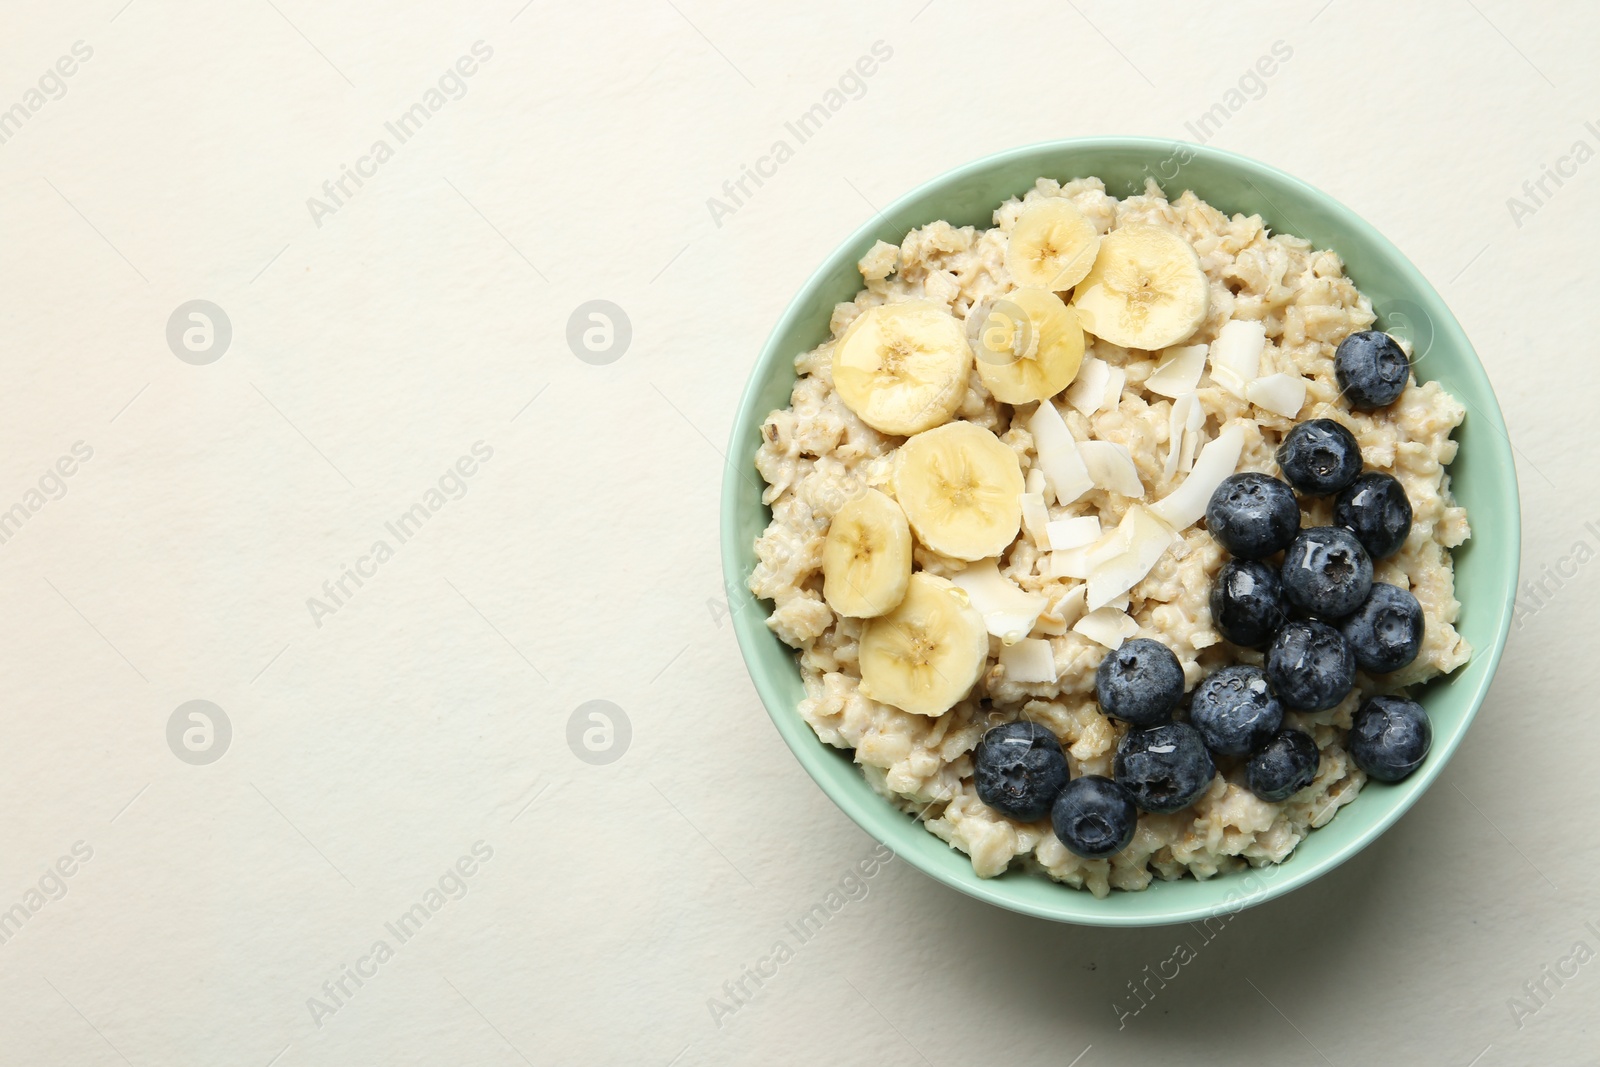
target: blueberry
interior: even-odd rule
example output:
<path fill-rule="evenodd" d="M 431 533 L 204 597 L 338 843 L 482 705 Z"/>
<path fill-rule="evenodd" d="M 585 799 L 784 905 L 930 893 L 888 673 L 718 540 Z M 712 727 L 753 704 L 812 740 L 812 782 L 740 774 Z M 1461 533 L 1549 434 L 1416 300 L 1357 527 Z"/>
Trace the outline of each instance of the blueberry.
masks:
<path fill-rule="evenodd" d="M 1286 551 L 1280 573 L 1283 595 L 1288 604 L 1308 614 L 1331 619 L 1341 618 L 1356 610 L 1367 598 L 1373 584 L 1373 565 L 1365 549 L 1351 532 L 1339 527 L 1314 527 L 1301 532 Z"/>
<path fill-rule="evenodd" d="M 1191 805 L 1207 790 L 1215 774 L 1215 766 L 1199 733 L 1187 723 L 1172 722 L 1149 729 L 1130 731 L 1120 742 L 1114 761 L 1114 780 L 1128 791 L 1139 809 L 1158 814 L 1170 814 Z"/>
<path fill-rule="evenodd" d="M 1379 560 L 1392 555 L 1402 547 L 1410 531 L 1413 515 L 1411 504 L 1397 479 L 1386 473 L 1370 472 L 1362 475 L 1340 493 L 1335 504 L 1334 524 L 1351 530 L 1366 549 L 1372 559 Z"/>
<path fill-rule="evenodd" d="M 1277 802 L 1285 800 L 1306 787 L 1314 780 L 1320 760 L 1319 750 L 1311 735 L 1301 730 L 1285 729 L 1276 734 L 1268 743 L 1251 757 L 1246 766 L 1246 781 L 1250 791 L 1263 800 Z"/>
<path fill-rule="evenodd" d="M 1283 710 L 1262 669 L 1250 665 L 1240 664 L 1222 668 L 1210 675 L 1196 688 L 1191 701 L 1189 719 L 1211 751 L 1221 755 L 1244 755 L 1255 750 L 1272 738 L 1282 724 Z"/>
<path fill-rule="evenodd" d="M 1155 726 L 1168 720 L 1182 698 L 1184 690 L 1184 673 L 1176 657 L 1168 647 L 1152 639 L 1141 638 L 1127 641 L 1118 649 L 1106 654 L 1096 672 L 1096 690 L 1099 703 L 1105 713 L 1139 728 Z"/>
<path fill-rule="evenodd" d="M 1323 710 L 1337 705 L 1353 689 L 1356 666 L 1354 655 L 1340 632 L 1323 623 L 1310 620 L 1297 620 L 1285 624 L 1279 631 L 1267 653 L 1266 676 L 1286 709 L 1310 711 Z"/>
<path fill-rule="evenodd" d="M 1276 460 L 1285 478 L 1295 489 L 1310 495 L 1330 495 L 1341 491 L 1353 482 L 1362 470 L 1362 456 L 1358 442 L 1349 429 L 1330 419 L 1315 419 L 1295 425 L 1284 438 L 1276 453 Z"/>
<path fill-rule="evenodd" d="M 979 798 L 986 804 L 1005 815 L 1021 821 L 1035 821 L 1047 815 L 1055 798 L 1068 781 L 1070 771 L 1056 735 L 1044 726 L 1026 721 L 1016 721 L 993 728 L 986 732 L 974 752 L 975 784 Z"/>
<path fill-rule="evenodd" d="M 1385 333 L 1369 330 L 1350 334 L 1339 345 L 1335 354 L 1335 372 L 1341 391 L 1353 408 L 1360 410 L 1373 410 L 1390 404 L 1400 396 L 1406 385 L 1410 367 L 1405 353 L 1393 339 Z"/>
<path fill-rule="evenodd" d="M 1412 662 L 1418 654 L 1424 637 L 1424 613 L 1417 599 L 1407 590 L 1385 583 L 1374 583 L 1369 597 L 1356 612 L 1342 623 L 1341 630 L 1361 668 L 1371 673 L 1385 673 L 1398 670 Z"/>
<path fill-rule="evenodd" d="M 1425 710 L 1416 701 L 1394 696 L 1375 696 L 1364 703 L 1354 716 L 1348 739 L 1350 755 L 1357 766 L 1374 780 L 1396 783 L 1411 774 L 1427 755 L 1431 746 L 1431 726 Z"/>
<path fill-rule="evenodd" d="M 1229 641 L 1245 647 L 1261 647 L 1268 643 L 1277 628 L 1286 618 L 1281 598 L 1279 571 L 1261 562 L 1235 559 L 1224 564 L 1211 588 L 1210 603 L 1213 625 Z"/>
<path fill-rule="evenodd" d="M 1215 540 L 1234 556 L 1246 559 L 1260 559 L 1282 550 L 1292 541 L 1300 526 L 1300 510 L 1291 488 L 1283 482 L 1262 473 L 1240 473 L 1226 477 L 1212 495 L 1206 511 L 1207 529 Z"/>
<path fill-rule="evenodd" d="M 1137 824 L 1137 807 L 1127 790 L 1112 780 L 1100 775 L 1086 775 L 1073 780 L 1058 794 L 1051 812 L 1052 826 L 1056 836 L 1068 850 L 1081 857 L 1091 859 L 1107 858 L 1126 848 L 1133 838 Z"/>

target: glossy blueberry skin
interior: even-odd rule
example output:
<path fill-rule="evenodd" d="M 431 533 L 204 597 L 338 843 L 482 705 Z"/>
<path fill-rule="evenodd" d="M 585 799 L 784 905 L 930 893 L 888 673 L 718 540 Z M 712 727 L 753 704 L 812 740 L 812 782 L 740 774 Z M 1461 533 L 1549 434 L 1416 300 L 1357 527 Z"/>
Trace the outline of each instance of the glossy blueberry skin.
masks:
<path fill-rule="evenodd" d="M 1282 723 L 1283 708 L 1261 668 L 1245 664 L 1237 664 L 1219 669 L 1201 682 L 1191 697 L 1189 720 L 1212 752 L 1221 755 L 1245 755 L 1261 747 L 1277 733 Z"/>
<path fill-rule="evenodd" d="M 1328 619 L 1339 619 L 1352 613 L 1368 598 L 1373 582 L 1373 566 L 1370 558 L 1353 533 L 1340 527 L 1313 527 L 1300 533 L 1286 551 L 1279 575 L 1285 602 L 1305 613 Z"/>
<path fill-rule="evenodd" d="M 981 739 L 973 755 L 976 791 L 983 802 L 1003 814 L 1021 821 L 1036 821 L 1048 814 L 1056 796 L 1068 781 L 1069 771 L 1065 756 L 1055 735 L 1047 727 L 1027 721 L 1018 721 L 991 728 Z"/>
<path fill-rule="evenodd" d="M 1216 489 L 1206 509 L 1207 530 L 1220 545 L 1235 557 L 1246 559 L 1260 559 L 1285 549 L 1300 529 L 1300 508 L 1289 485 L 1266 474 L 1247 472 L 1228 476 Z"/>
<path fill-rule="evenodd" d="M 1152 727 L 1168 721 L 1181 700 L 1184 692 L 1184 673 L 1176 657 L 1168 647 L 1153 639 L 1139 638 L 1124 642 L 1120 648 L 1106 654 L 1096 671 L 1096 692 L 1102 711 L 1137 728 Z"/>
<path fill-rule="evenodd" d="M 1210 595 L 1210 608 L 1214 626 L 1226 639 L 1238 645 L 1256 648 L 1263 647 L 1270 641 L 1278 626 L 1288 619 L 1282 600 L 1281 585 L 1277 569 L 1261 562 L 1235 559 L 1225 563 L 1213 583 Z"/>
<path fill-rule="evenodd" d="M 1335 494 L 1349 486 L 1361 472 L 1363 461 L 1359 445 L 1351 431 L 1339 423 L 1329 419 L 1316 419 L 1296 424 L 1284 438 L 1276 453 L 1276 459 L 1285 479 L 1296 489 L 1303 493 L 1320 496 Z"/>
<path fill-rule="evenodd" d="M 1340 632 L 1325 624 L 1314 620 L 1296 620 L 1283 625 L 1267 652 L 1266 673 L 1269 682 L 1285 709 L 1307 711 L 1323 710 L 1337 705 L 1353 689 L 1356 667 L 1354 655 Z"/>
<path fill-rule="evenodd" d="M 1398 399 L 1406 386 L 1410 368 L 1406 355 L 1394 339 L 1379 331 L 1369 330 L 1350 334 L 1339 345 L 1335 354 L 1335 373 L 1342 393 L 1353 409 L 1374 410 L 1388 405 Z"/>
<path fill-rule="evenodd" d="M 1381 560 L 1394 554 L 1404 545 L 1412 525 L 1413 509 L 1400 483 L 1390 474 L 1379 472 L 1369 472 L 1362 475 L 1338 495 L 1334 512 L 1334 523 L 1351 531 L 1363 545 L 1372 559 Z"/>
<path fill-rule="evenodd" d="M 1398 670 L 1412 662 L 1418 654 L 1425 635 L 1424 613 L 1418 601 L 1409 591 L 1386 583 L 1374 583 L 1370 595 L 1361 607 L 1341 624 L 1341 630 L 1360 668 L 1371 673 L 1386 673 Z"/>
<path fill-rule="evenodd" d="M 1397 782 L 1409 776 L 1425 759 L 1431 747 L 1431 725 L 1425 710 L 1416 702 L 1396 696 L 1375 696 L 1364 703 L 1354 716 L 1347 743 L 1353 762 L 1371 778 L 1385 782 Z"/>
<path fill-rule="evenodd" d="M 1150 729 L 1130 731 L 1120 742 L 1114 761 L 1114 779 L 1126 790 L 1141 810 L 1158 814 L 1170 814 L 1189 806 L 1205 793 L 1215 774 L 1215 765 L 1199 733 L 1187 723 L 1172 722 Z"/>
<path fill-rule="evenodd" d="M 1081 857 L 1089 859 L 1107 858 L 1126 848 L 1133 838 L 1137 825 L 1137 807 L 1128 792 L 1111 779 L 1098 775 L 1084 775 L 1070 782 L 1058 795 L 1051 811 L 1052 827 L 1056 836 L 1068 850 Z"/>
<path fill-rule="evenodd" d="M 1311 735 L 1301 730 L 1285 729 L 1279 732 L 1262 748 L 1251 757 L 1246 766 L 1246 782 L 1251 792 L 1261 799 L 1271 802 L 1284 801 L 1314 781 L 1320 759 L 1319 751 Z"/>

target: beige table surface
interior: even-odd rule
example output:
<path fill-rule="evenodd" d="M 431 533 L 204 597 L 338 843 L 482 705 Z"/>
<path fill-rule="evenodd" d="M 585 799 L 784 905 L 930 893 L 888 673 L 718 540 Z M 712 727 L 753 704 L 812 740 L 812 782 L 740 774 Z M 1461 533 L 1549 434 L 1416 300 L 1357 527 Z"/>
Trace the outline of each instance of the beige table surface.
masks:
<path fill-rule="evenodd" d="M 972 1064 L 1593 1064 L 1600 996 L 1594 628 L 1597 569 L 1575 566 L 1573 545 L 1600 546 L 1594 291 L 1600 283 L 1597 13 L 1586 5 L 1475 0 L 1180 4 L 888 2 L 758 6 L 711 0 L 630 3 L 113 0 L 47 5 L 5 0 L 0 158 L 0 512 L 20 505 L 0 549 L 0 933 L 0 1064 Z M 910 186 L 990 151 L 1060 136 L 1124 133 L 1180 138 L 1220 103 L 1209 141 L 1273 163 L 1331 192 L 1391 236 L 1451 302 L 1482 355 L 1519 451 L 1526 576 L 1562 565 L 1572 576 L 1517 628 L 1481 718 L 1439 783 L 1379 844 L 1317 884 L 1244 914 L 1208 944 L 1186 929 L 1110 931 L 1050 925 L 986 907 L 894 861 L 803 945 L 787 929 L 874 847 L 807 779 L 760 709 L 722 610 L 716 523 L 722 445 L 750 363 L 789 296 L 842 237 Z M 889 54 L 825 124 L 729 213 L 707 206 L 873 47 Z M 592 299 L 620 307 L 632 334 L 607 363 L 568 347 L 568 319 Z M 568 719 L 593 699 L 622 708 L 631 729 L 602 766 L 568 746 Z M 711 1003 L 783 939 L 795 952 L 750 1001 L 720 1014 Z M 1129 1018 L 1130 989 L 1184 940 L 1198 957 Z M 1568 173 L 1534 203 L 1523 189 L 1550 166 Z M 1244 77 L 1274 47 L 1288 54 L 1268 80 Z"/>

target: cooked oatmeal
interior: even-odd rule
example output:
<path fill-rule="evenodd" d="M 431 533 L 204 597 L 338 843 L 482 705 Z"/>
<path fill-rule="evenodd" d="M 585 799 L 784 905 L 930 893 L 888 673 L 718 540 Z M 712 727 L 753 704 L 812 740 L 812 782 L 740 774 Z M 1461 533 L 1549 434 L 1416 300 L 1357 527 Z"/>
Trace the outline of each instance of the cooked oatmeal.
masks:
<path fill-rule="evenodd" d="M 1307 834 L 1355 798 L 1366 780 L 1344 747 L 1352 715 L 1364 697 L 1411 687 L 1463 665 L 1471 650 L 1453 626 L 1458 614 L 1450 552 L 1470 535 L 1466 515 L 1451 497 L 1448 471 L 1464 407 L 1435 383 L 1409 384 L 1395 403 L 1375 412 L 1353 410 L 1341 398 L 1332 360 L 1338 342 L 1375 322 L 1369 302 L 1344 275 L 1340 257 L 1296 237 L 1271 233 L 1258 216 L 1226 216 L 1188 192 L 1170 202 L 1152 180 L 1143 194 L 1119 200 L 1093 177 L 1062 185 L 1044 178 L 1021 199 L 1002 204 L 988 230 L 935 222 L 907 234 L 899 247 L 880 241 L 859 260 L 864 289 L 832 312 L 832 339 L 798 357 L 790 405 L 767 416 L 757 460 L 773 519 L 757 543 L 750 589 L 773 604 L 767 625 L 797 652 L 806 695 L 798 710 L 823 742 L 850 750 L 875 789 L 969 857 L 979 876 L 995 876 L 1017 864 L 1100 896 L 1190 874 L 1196 877 L 1283 861 Z M 1111 370 L 1104 404 L 1054 401 L 1075 440 L 1125 446 L 1145 492 L 1138 499 L 1099 485 L 1065 505 L 1049 502 L 1049 520 L 1096 516 L 1103 531 L 1115 530 L 1130 507 L 1165 498 L 1193 471 L 1189 443 L 1181 465 L 1168 461 L 1187 420 L 1201 446 L 1231 426 L 1244 433 L 1238 471 L 1276 472 L 1276 445 L 1296 422 L 1332 418 L 1355 433 L 1366 468 L 1398 478 L 1414 510 L 1411 531 L 1400 552 L 1374 563 L 1375 579 L 1410 590 L 1424 610 L 1425 636 L 1417 659 L 1391 676 L 1358 674 L 1355 690 L 1326 712 L 1286 712 L 1283 725 L 1311 733 L 1322 755 L 1313 783 L 1279 804 L 1261 800 L 1244 786 L 1242 760 L 1220 759 L 1207 793 L 1171 816 L 1141 813 L 1132 843 L 1109 860 L 1080 859 L 1056 840 L 1048 819 L 1021 824 L 982 803 L 973 785 L 972 751 L 988 728 L 1021 717 L 1049 727 L 1060 740 L 1073 775 L 1111 775 L 1116 746 L 1129 727 L 1104 715 L 1096 701 L 1095 669 L 1109 650 L 1104 633 L 1074 629 L 1084 613 L 1082 578 L 1062 576 L 1026 525 L 997 559 L 1000 575 L 1049 603 L 1027 636 L 1048 642 L 1055 682 L 1017 682 L 1001 661 L 1003 638 L 990 635 L 988 658 L 969 694 L 941 715 L 913 714 L 862 694 L 859 651 L 866 619 L 837 615 L 823 596 L 823 546 L 835 513 L 870 487 L 893 497 L 894 458 L 908 438 L 880 433 L 858 418 L 833 388 L 834 346 L 859 315 L 880 305 L 929 300 L 959 320 L 1016 290 L 1007 263 L 1008 238 L 1025 206 L 1066 197 L 1102 236 L 1140 223 L 1180 235 L 1197 252 L 1210 299 L 1198 329 L 1175 347 L 1209 344 L 1229 321 L 1260 322 L 1266 331 L 1257 374 L 1303 378 L 1306 397 L 1292 417 L 1276 414 L 1216 384 L 1209 364 L 1176 421 L 1173 398 L 1147 387 L 1164 353 L 1132 350 L 1086 335 L 1083 366 L 1098 360 Z M 1263 662 L 1262 652 L 1232 645 L 1214 629 L 1207 594 L 1227 555 L 1200 523 L 1184 527 L 1148 573 L 1115 601 L 1140 636 L 1159 640 L 1177 655 L 1189 690 L 1222 665 Z M 994 398 L 974 367 L 952 416 L 991 430 L 1014 454 L 1031 488 L 1040 485 L 1040 455 L 1028 426 L 1035 404 L 1006 405 Z M 975 564 L 935 553 L 917 540 L 912 548 L 915 570 L 949 579 Z M 1302 527 L 1331 524 L 1331 498 L 1302 498 Z"/>

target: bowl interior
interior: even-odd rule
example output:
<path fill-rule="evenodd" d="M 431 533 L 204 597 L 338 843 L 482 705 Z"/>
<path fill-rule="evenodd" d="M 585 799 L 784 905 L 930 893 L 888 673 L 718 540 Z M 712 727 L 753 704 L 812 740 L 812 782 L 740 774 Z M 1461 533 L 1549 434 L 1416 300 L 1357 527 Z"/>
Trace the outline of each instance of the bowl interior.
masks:
<path fill-rule="evenodd" d="M 1487 691 L 1508 631 L 1520 552 L 1519 505 L 1510 443 L 1490 384 L 1461 328 L 1432 287 L 1397 249 L 1356 215 L 1323 193 L 1272 168 L 1217 149 L 1156 140 L 1121 138 L 1054 142 L 1000 153 L 939 177 L 903 197 L 845 241 L 812 276 L 781 318 L 754 367 L 733 426 L 721 506 L 722 556 L 736 633 L 757 690 L 781 735 L 816 782 L 854 821 L 909 862 L 947 885 L 1006 908 L 1055 920 L 1098 925 L 1152 925 L 1196 920 L 1269 899 L 1317 877 L 1363 848 L 1399 817 L 1441 773 Z M 764 626 L 767 609 L 744 585 L 754 565 L 753 543 L 770 519 L 753 461 L 764 416 L 788 403 L 796 355 L 826 340 L 833 305 L 851 299 L 863 284 L 854 264 L 878 238 L 898 244 L 908 230 L 936 220 L 987 227 L 998 204 L 1027 190 L 1041 176 L 1063 181 L 1091 175 L 1102 177 L 1113 196 L 1139 192 L 1153 175 L 1173 198 L 1187 188 L 1226 213 L 1260 214 L 1274 232 L 1291 233 L 1340 254 L 1353 281 L 1371 298 L 1381 326 L 1412 339 L 1417 378 L 1437 381 L 1468 407 L 1450 480 L 1458 501 L 1468 509 L 1474 536 L 1454 554 L 1458 600 L 1463 604 L 1457 626 L 1476 651 L 1467 665 L 1421 692 L 1435 731 L 1434 750 L 1421 769 L 1400 785 L 1370 784 L 1327 825 L 1311 833 L 1283 865 L 1202 880 L 1157 881 L 1144 893 L 1115 892 L 1105 901 L 1024 871 L 984 880 L 973 874 L 969 861 L 873 792 L 847 752 L 822 744 L 796 711 L 803 694 L 795 655 Z"/>

